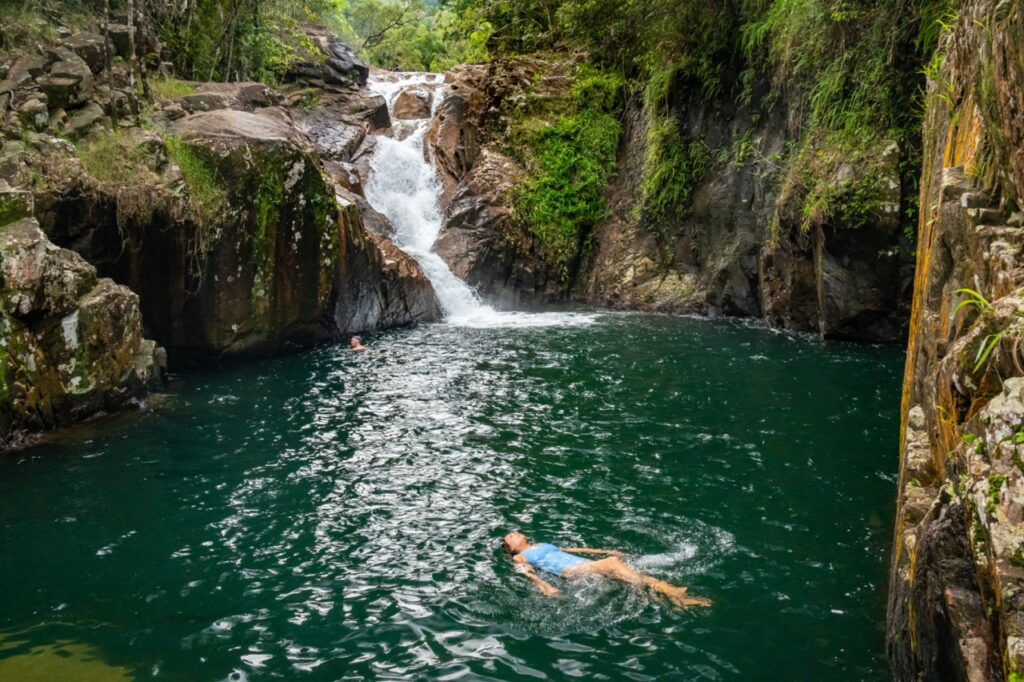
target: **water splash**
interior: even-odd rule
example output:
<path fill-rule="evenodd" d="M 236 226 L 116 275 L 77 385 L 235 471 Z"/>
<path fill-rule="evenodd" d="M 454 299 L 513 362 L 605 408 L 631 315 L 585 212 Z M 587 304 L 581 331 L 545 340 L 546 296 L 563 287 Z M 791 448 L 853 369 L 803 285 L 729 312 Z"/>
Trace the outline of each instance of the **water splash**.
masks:
<path fill-rule="evenodd" d="M 442 190 L 433 158 L 427 153 L 424 141 L 432 119 L 426 118 L 395 122 L 395 136 L 379 136 L 370 163 L 370 176 L 365 189 L 367 201 L 390 220 L 395 229 L 395 244 L 415 259 L 433 286 L 447 323 L 456 326 L 492 328 L 501 327 L 536 327 L 585 325 L 593 322 L 596 315 L 573 313 L 529 313 L 498 311 L 483 302 L 469 286 L 453 274 L 447 264 L 433 249 L 443 225 L 439 202 Z M 372 91 L 384 97 L 391 113 L 400 94 L 407 89 L 420 89 L 432 92 L 432 117 L 444 98 L 444 85 L 439 74 L 415 73 L 380 73 L 371 76 L 368 85 Z"/>

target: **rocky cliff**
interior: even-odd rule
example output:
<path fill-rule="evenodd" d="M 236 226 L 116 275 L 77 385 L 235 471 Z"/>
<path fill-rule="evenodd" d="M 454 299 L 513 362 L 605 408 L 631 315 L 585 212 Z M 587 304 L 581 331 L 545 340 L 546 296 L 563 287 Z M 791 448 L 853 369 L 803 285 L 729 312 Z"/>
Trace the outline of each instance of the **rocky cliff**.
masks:
<path fill-rule="evenodd" d="M 882 138 L 853 156 L 826 139 L 795 152 L 799 115 L 783 101 L 767 104 L 768 83 L 755 90 L 751 101 L 740 101 L 734 94 L 705 97 L 694 84 L 676 83 L 657 107 L 628 88 L 622 111 L 622 131 L 614 168 L 605 191 L 606 215 L 581 237 L 572 262 L 560 271 L 546 262 L 542 241 L 530 226 L 537 218 L 522 202 L 523 179 L 536 172 L 522 147 L 538 129 L 558 129 L 574 106 L 569 95 L 581 85 L 580 67 L 564 57 L 546 55 L 497 61 L 485 68 L 465 68 L 449 74 L 450 94 L 441 111 L 433 140 L 442 175 L 450 187 L 447 228 L 437 248 L 455 270 L 494 300 L 516 304 L 573 300 L 618 308 L 763 317 L 774 326 L 817 333 L 827 338 L 898 341 L 905 330 L 911 266 L 902 224 L 909 200 L 900 171 L 910 152 Z M 644 200 L 650 167 L 666 137 L 680 149 L 673 161 L 677 174 L 688 173 L 685 201 L 658 213 Z M 808 217 L 803 207 L 818 199 L 822 207 Z M 804 176 L 813 172 L 817 185 L 810 187 Z"/>
<path fill-rule="evenodd" d="M 1024 379 L 1022 279 L 1024 224 L 1020 209 L 1024 193 L 1024 115 L 1024 9 L 1019 1 L 971 0 L 964 2 L 949 34 L 945 37 L 929 82 L 916 276 L 902 408 L 903 420 L 898 503 L 889 598 L 888 651 L 897 680 L 1024 680 Z"/>
<path fill-rule="evenodd" d="M 430 285 L 413 260 L 367 227 L 348 189 L 355 154 L 372 131 L 391 125 L 383 101 L 364 89 L 368 70 L 336 37 L 311 29 L 309 48 L 278 89 L 255 83 L 188 83 L 153 75 L 153 100 L 138 99 L 122 63 L 105 74 L 100 35 L 81 31 L 56 45 L 29 47 L 0 59 L 0 240 L 4 244 L 5 291 L 40 290 L 10 298 L 1 344 L 18 350 L 4 353 L 5 388 L 0 395 L 0 439 L 19 429 L 49 428 L 141 398 L 164 355 L 142 333 L 164 346 L 171 366 L 191 366 L 281 352 L 345 335 L 436 319 L 440 313 Z M 65 347 L 56 342 L 73 336 L 83 341 Z M 73 295 L 56 291 L 54 281 L 73 289 Z"/>

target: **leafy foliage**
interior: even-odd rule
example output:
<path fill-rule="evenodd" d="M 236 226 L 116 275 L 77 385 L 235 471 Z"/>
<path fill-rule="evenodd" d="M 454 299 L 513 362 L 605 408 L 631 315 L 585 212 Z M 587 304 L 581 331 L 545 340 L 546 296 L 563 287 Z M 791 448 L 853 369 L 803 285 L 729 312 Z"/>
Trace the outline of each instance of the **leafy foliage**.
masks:
<path fill-rule="evenodd" d="M 175 61 L 179 73 L 189 79 L 202 81 L 254 80 L 273 82 L 282 75 L 301 52 L 310 48 L 302 24 L 314 22 L 336 27 L 343 0 L 190 0 L 184 3 L 167 0 L 138 0 L 144 2 L 146 22 L 153 26 Z M 111 2 L 116 11 L 124 5 L 123 1 Z"/>
<path fill-rule="evenodd" d="M 527 133 L 529 178 L 518 189 L 515 199 L 516 217 L 536 240 L 547 262 L 567 278 L 571 263 L 580 253 L 591 228 L 605 215 L 604 192 L 614 168 L 620 131 L 618 115 L 621 89 L 624 83 L 618 75 L 581 68 L 572 89 L 573 110 L 552 125 L 542 126 Z"/>
<path fill-rule="evenodd" d="M 865 156 L 888 139 L 899 143 L 907 187 L 913 185 L 920 142 L 922 74 L 958 1 L 954 0 L 727 0 L 711 3 L 694 0 L 526 0 L 518 2 L 487 0 L 452 0 L 456 9 L 481 11 L 494 27 L 491 50 L 513 53 L 540 49 L 585 49 L 594 61 L 643 86 L 654 143 L 649 146 L 645 185 L 660 184 L 669 176 L 677 181 L 668 195 L 687 200 L 686 182 L 701 154 L 684 140 L 676 144 L 667 121 L 672 104 L 685 92 L 711 100 L 727 99 L 764 112 L 785 100 L 794 139 L 790 195 L 799 205 L 794 213 L 804 227 L 818 220 L 865 220 L 878 209 L 883 194 L 877 187 L 855 183 L 836 185 L 828 179 L 833 170 L 814 158 L 830 145 Z M 772 85 L 769 92 L 753 91 L 758 82 Z M 668 165 L 679 162 L 682 168 L 672 172 Z M 915 217 L 905 216 L 908 226 Z"/>
<path fill-rule="evenodd" d="M 703 141 L 687 141 L 682 138 L 676 121 L 671 115 L 651 122 L 648 131 L 641 190 L 641 210 L 660 236 L 673 212 L 678 211 L 684 212 L 690 204 L 692 191 L 713 163 L 711 151 Z"/>
<path fill-rule="evenodd" d="M 413 71 L 444 71 L 459 63 L 479 63 L 488 59 L 487 42 L 491 34 L 492 27 L 478 11 L 468 10 L 460 12 L 438 7 L 423 0 L 348 0 L 342 15 L 342 33 L 367 61 L 382 68 Z"/>

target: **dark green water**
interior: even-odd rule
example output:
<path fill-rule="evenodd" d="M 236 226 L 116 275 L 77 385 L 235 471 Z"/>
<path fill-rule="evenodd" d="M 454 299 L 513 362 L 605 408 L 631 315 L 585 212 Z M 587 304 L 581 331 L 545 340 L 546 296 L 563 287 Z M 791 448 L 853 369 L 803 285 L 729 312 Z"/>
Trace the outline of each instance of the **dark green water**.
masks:
<path fill-rule="evenodd" d="M 830 345 L 736 324 L 660 317 L 608 315 L 589 327 L 489 330 L 428 326 L 373 338 L 374 352 L 355 354 L 332 348 L 205 376 L 186 376 L 163 409 L 104 426 L 85 438 L 0 457 L 0 679 L 122 680 L 553 679 L 884 679 L 883 599 L 895 488 L 899 375 L 903 356 L 897 349 Z M 515 574 L 496 546 L 502 532 L 517 528 L 542 541 L 624 549 L 634 566 L 715 600 L 711 610 L 677 613 L 627 589 L 598 583 L 566 584 L 558 600 L 544 600 Z"/>

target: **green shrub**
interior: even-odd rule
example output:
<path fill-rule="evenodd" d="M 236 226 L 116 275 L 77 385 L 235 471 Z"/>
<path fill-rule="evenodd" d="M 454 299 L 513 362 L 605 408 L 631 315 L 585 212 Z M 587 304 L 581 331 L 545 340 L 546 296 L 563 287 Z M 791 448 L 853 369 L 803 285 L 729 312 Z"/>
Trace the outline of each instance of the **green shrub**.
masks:
<path fill-rule="evenodd" d="M 584 68 L 577 73 L 572 92 L 572 110 L 551 125 L 527 132 L 529 178 L 517 188 L 514 199 L 516 218 L 537 241 L 541 256 L 564 277 L 568 277 L 569 264 L 580 255 L 590 231 L 605 215 L 605 189 L 614 170 L 621 128 L 619 120 L 620 94 L 623 82 L 620 76 Z"/>
<path fill-rule="evenodd" d="M 689 209 L 693 190 L 713 164 L 712 152 L 703 141 L 686 141 L 680 134 L 677 121 L 670 115 L 658 118 L 649 124 L 641 187 L 640 213 L 661 238 L 667 237 L 665 232 L 671 220 L 686 214 Z"/>

